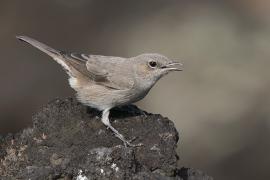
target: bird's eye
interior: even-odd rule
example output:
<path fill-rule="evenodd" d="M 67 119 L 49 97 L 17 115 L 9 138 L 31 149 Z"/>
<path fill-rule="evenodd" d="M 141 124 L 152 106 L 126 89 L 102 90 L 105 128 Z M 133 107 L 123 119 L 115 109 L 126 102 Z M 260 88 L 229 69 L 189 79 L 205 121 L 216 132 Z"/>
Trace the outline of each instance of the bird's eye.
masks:
<path fill-rule="evenodd" d="M 157 66 L 157 63 L 154 61 L 150 61 L 149 64 L 149 66 L 153 68 Z"/>

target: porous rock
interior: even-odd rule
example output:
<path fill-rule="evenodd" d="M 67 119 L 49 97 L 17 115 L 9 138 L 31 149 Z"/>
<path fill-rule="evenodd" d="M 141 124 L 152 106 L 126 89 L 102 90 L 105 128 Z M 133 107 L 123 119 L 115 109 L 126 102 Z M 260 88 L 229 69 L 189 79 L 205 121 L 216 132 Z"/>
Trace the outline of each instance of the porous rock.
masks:
<path fill-rule="evenodd" d="M 101 113 L 96 110 L 83 105 L 72 98 L 68 98 L 64 100 L 57 99 L 52 101 L 40 110 L 37 114 L 33 116 L 33 127 L 26 129 L 21 132 L 14 135 L 10 134 L 4 137 L 0 137 L 0 179 L 66 179 L 82 180 L 103 179 L 148 179 L 171 180 L 169 179 L 197 180 L 202 179 L 207 180 L 211 178 L 204 174 L 192 169 L 185 168 L 179 169 L 177 166 L 178 157 L 176 153 L 176 147 L 178 139 L 178 134 L 172 121 L 159 115 L 151 114 L 144 112 L 133 105 L 116 108 L 111 111 L 110 119 L 113 126 L 121 132 L 128 139 L 136 139 L 131 143 L 136 144 L 141 143 L 144 145 L 139 147 L 125 147 L 121 141 L 108 129 L 100 122 Z"/>

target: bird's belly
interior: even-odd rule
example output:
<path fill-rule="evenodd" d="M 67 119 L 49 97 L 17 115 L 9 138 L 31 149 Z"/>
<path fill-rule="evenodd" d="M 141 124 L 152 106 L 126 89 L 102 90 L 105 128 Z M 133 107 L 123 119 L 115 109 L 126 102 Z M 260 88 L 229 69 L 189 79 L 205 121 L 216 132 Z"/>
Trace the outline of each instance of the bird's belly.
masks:
<path fill-rule="evenodd" d="M 127 104 L 128 104 L 141 100 L 147 94 L 149 90 L 148 89 L 144 90 L 133 89 L 123 90 L 118 90 L 110 89 L 100 85 L 89 82 L 85 83 L 79 82 L 75 80 L 70 79 L 70 84 L 73 89 L 77 92 L 77 97 L 80 102 L 89 106 L 102 110 L 115 107 L 116 106 L 121 106 Z"/>
<path fill-rule="evenodd" d="M 89 106 L 96 108 L 100 110 L 103 110 L 108 108 L 112 108 L 116 106 L 120 106 L 133 103 L 134 102 L 141 100 L 146 94 L 147 93 L 141 93 L 137 94 L 133 92 L 125 92 L 118 90 L 111 90 L 105 92 L 99 93 L 91 91 L 86 92 L 82 92 L 78 91 L 77 96 L 78 99 L 83 103 Z"/>

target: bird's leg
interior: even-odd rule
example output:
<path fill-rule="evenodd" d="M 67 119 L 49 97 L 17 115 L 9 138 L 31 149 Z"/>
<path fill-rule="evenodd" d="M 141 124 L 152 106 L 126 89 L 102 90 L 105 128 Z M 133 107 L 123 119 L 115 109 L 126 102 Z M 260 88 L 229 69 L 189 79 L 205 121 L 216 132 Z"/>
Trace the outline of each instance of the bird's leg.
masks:
<path fill-rule="evenodd" d="M 114 132 L 115 136 L 119 138 L 121 140 L 122 140 L 125 146 L 126 148 L 127 146 L 127 145 L 132 147 L 139 146 L 141 145 L 135 145 L 130 143 L 130 141 L 126 140 L 124 136 L 117 131 L 110 123 L 109 118 L 110 109 L 105 109 L 104 111 L 103 109 L 102 116 L 102 120 L 103 124 L 104 124 Z"/>

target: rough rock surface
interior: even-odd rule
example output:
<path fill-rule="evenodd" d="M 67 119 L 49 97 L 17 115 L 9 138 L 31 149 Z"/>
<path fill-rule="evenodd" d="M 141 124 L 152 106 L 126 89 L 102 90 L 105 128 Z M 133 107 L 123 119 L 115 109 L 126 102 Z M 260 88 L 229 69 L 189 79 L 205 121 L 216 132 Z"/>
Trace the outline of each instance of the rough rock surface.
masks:
<path fill-rule="evenodd" d="M 120 131 L 127 138 L 131 139 L 136 137 L 133 143 L 143 143 L 144 145 L 140 147 L 124 147 L 122 142 L 114 136 L 112 132 L 105 127 L 100 120 L 101 113 L 83 105 L 71 98 L 63 100 L 56 99 L 41 109 L 33 118 L 33 127 L 26 129 L 21 132 L 14 135 L 10 134 L 4 137 L 0 135 L 0 179 L 66 179 L 84 180 L 101 179 L 149 179 L 168 180 L 172 179 L 191 180 L 208 180 L 213 179 L 199 171 L 187 168 L 178 169 L 177 164 L 178 157 L 175 151 L 178 139 L 178 134 L 172 121 L 159 115 L 150 114 L 142 111 L 133 105 L 117 108 L 111 111 L 110 119 L 114 127 Z"/>

